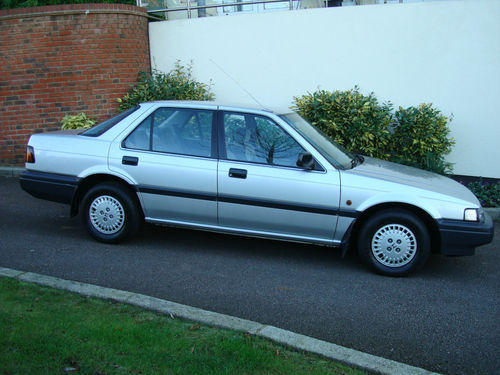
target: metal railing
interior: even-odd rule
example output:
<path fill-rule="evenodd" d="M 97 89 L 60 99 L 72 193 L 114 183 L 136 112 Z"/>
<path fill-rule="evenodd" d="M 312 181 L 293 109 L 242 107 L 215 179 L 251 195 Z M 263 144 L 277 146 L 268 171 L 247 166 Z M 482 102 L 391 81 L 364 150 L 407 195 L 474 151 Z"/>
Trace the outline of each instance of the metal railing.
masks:
<path fill-rule="evenodd" d="M 138 6 L 148 8 L 148 14 L 153 18 L 162 19 L 154 16 L 154 14 L 163 13 L 167 19 L 168 13 L 175 12 L 181 12 L 183 11 L 187 13 L 187 18 L 193 18 L 193 11 L 200 11 L 195 17 L 206 17 L 205 11 L 209 9 L 217 9 L 222 8 L 237 7 L 236 11 L 222 11 L 223 14 L 242 12 L 250 12 L 255 10 L 243 9 L 244 6 L 267 4 L 284 3 L 288 3 L 288 10 L 308 8 L 317 8 L 353 5 L 399 3 L 422 1 L 445 1 L 443 0 L 261 0 L 239 1 L 234 1 L 226 3 L 222 2 L 221 3 L 213 2 L 214 0 L 184 0 L 187 4 L 184 6 L 165 7 L 165 3 L 163 0 L 163 7 L 153 8 L 146 2 L 149 0 L 136 0 Z M 209 4 L 206 4 L 205 1 L 213 1 Z M 220 13 L 210 15 L 222 15 Z M 202 5 L 197 4 L 199 1 Z M 217 1 L 225 1 L 223 0 L 215 0 Z"/>
<path fill-rule="evenodd" d="M 187 0 L 185 6 L 166 8 L 152 9 L 148 9 L 148 13 L 152 15 L 156 13 L 163 13 L 167 14 L 171 12 L 187 11 L 187 18 L 192 18 L 192 11 L 202 10 L 235 7 L 242 9 L 242 7 L 250 5 L 268 4 L 279 3 L 288 3 L 288 10 L 294 10 L 294 4 L 296 4 L 296 8 L 298 8 L 301 0 L 262 0 L 240 1 L 224 3 L 214 3 L 202 5 L 192 5 L 197 0 Z M 146 7 L 142 0 L 137 0 L 137 5 L 139 6 Z M 326 5 L 327 0 L 325 1 L 322 0 L 321 2 Z M 225 13 L 231 13 L 230 11 Z"/>
<path fill-rule="evenodd" d="M 278 3 L 282 3 L 286 2 L 289 3 L 289 10 L 293 10 L 293 4 L 297 0 L 259 0 L 240 2 L 225 3 L 219 4 L 201 5 L 191 6 L 191 0 L 187 0 L 187 4 L 186 7 L 170 8 L 164 8 L 160 9 L 148 10 L 148 12 L 154 13 L 166 12 L 187 11 L 188 15 L 188 18 L 191 18 L 191 11 L 196 10 L 214 8 L 229 7 L 236 6 L 253 5 L 257 4 Z"/>

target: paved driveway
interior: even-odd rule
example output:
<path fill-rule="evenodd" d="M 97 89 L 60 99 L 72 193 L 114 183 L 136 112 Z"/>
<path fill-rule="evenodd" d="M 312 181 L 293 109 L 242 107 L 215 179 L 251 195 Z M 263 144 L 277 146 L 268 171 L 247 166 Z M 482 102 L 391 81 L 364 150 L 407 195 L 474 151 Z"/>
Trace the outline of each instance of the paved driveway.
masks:
<path fill-rule="evenodd" d="M 342 260 L 338 250 L 328 248 L 153 226 L 147 225 L 137 237 L 123 245 L 105 245 L 91 240 L 77 218 L 69 219 L 67 206 L 35 199 L 20 190 L 16 179 L 0 177 L 0 266 L 33 272 L 146 294 L 279 327 L 405 363 L 448 374 L 497 374 L 500 367 L 499 349 L 500 345 L 500 225 L 496 223 L 495 243 L 479 248 L 475 257 L 455 258 L 432 257 L 424 270 L 412 277 L 399 279 L 377 276 L 366 271 L 352 253 Z"/>

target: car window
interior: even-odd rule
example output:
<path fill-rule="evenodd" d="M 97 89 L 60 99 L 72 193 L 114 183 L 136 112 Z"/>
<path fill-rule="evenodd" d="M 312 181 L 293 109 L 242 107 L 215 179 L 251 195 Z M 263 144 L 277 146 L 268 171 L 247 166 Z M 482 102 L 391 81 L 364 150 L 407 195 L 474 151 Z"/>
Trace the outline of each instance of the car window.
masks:
<path fill-rule="evenodd" d="M 141 122 L 127 138 L 123 141 L 123 147 L 142 150 L 181 154 L 196 156 L 211 157 L 212 128 L 214 116 L 213 111 L 190 109 L 160 108 Z"/>
<path fill-rule="evenodd" d="M 127 110 L 89 129 L 81 133 L 81 135 L 86 136 L 93 137 L 97 137 L 103 134 L 108 130 L 125 118 L 140 108 L 140 105 L 135 107 Z"/>
<path fill-rule="evenodd" d="M 152 116 L 149 116 L 129 135 L 123 143 L 123 146 L 127 148 L 143 150 L 150 150 L 150 133 Z"/>
<path fill-rule="evenodd" d="M 279 116 L 290 125 L 298 132 L 335 167 L 343 169 L 349 169 L 353 167 L 352 160 L 354 159 L 354 155 L 347 151 L 341 146 L 322 133 L 319 129 L 311 125 L 296 113 L 294 112 Z"/>
<path fill-rule="evenodd" d="M 292 167 L 297 167 L 296 163 L 299 154 L 305 152 L 303 148 L 287 133 L 278 125 L 269 118 L 257 115 L 236 113 L 224 113 L 224 127 L 226 151 L 227 158 L 231 160 L 244 161 L 283 166 Z"/>

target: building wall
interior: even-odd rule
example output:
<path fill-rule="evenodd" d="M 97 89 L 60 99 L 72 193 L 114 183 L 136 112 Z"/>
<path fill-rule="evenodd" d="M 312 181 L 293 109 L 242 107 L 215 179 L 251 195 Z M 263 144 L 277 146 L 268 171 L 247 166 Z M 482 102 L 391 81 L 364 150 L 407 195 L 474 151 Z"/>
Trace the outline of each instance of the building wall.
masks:
<path fill-rule="evenodd" d="M 454 116 L 450 126 L 456 145 L 447 159 L 454 164 L 454 172 L 458 174 L 500 178 L 500 120 L 497 114 L 500 105 L 500 1 L 492 0 L 450 1 L 316 9 L 178 20 L 150 24 L 151 61 L 154 67 L 164 71 L 172 69 L 176 59 L 186 62 L 193 61 L 193 72 L 197 79 L 206 82 L 213 80 L 216 99 L 243 102 L 254 102 L 249 93 L 260 102 L 272 106 L 291 106 L 292 98 L 320 88 L 330 90 L 346 90 L 358 85 L 363 93 L 374 91 L 380 101 L 391 101 L 395 107 L 431 102 L 445 114 Z"/>
<path fill-rule="evenodd" d="M 83 4 L 0 10 L 0 165 L 23 165 L 25 147 L 29 135 L 35 132 L 58 129 L 63 115 L 84 112 L 93 118 L 104 119 L 118 110 L 116 98 L 123 96 L 131 85 L 137 82 L 138 71 L 150 71 L 148 32 L 148 21 L 144 10 L 133 6 L 113 4 Z"/>

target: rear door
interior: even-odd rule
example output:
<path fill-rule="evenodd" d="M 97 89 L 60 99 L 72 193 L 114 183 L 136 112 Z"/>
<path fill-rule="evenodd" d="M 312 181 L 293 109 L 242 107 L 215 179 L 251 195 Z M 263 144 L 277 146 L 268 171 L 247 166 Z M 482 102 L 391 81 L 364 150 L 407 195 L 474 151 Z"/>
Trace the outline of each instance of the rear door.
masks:
<path fill-rule="evenodd" d="M 244 232 L 300 240 L 330 243 L 333 238 L 337 220 L 340 191 L 339 176 L 338 172 L 328 172 L 320 166 L 313 170 L 305 170 L 296 166 L 298 155 L 307 151 L 273 119 L 258 114 L 231 112 L 222 112 L 219 138 L 220 148 L 220 157 L 218 169 L 218 205 L 219 225 L 223 227 L 234 228 Z"/>
<path fill-rule="evenodd" d="M 216 111 L 186 108 L 160 107 L 143 120 L 130 134 L 115 141 L 111 146 L 109 162 L 111 169 L 131 177 L 137 183 L 136 187 L 142 200 L 146 218 L 151 221 L 179 224 L 217 225 L 217 205 L 216 201 L 217 185 L 217 167 L 215 135 Z"/>

